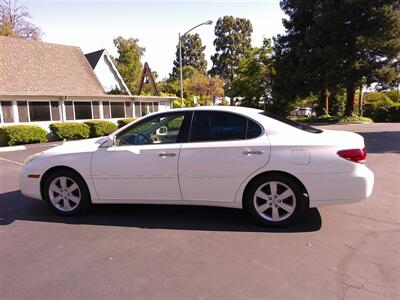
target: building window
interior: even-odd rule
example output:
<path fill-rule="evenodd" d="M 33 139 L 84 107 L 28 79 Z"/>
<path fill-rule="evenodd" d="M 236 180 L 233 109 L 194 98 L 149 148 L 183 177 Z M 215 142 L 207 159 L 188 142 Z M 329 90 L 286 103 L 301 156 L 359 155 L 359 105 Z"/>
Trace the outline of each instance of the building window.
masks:
<path fill-rule="evenodd" d="M 17 101 L 18 112 L 19 118 L 19 122 L 29 122 L 28 109 L 27 102 L 25 101 Z"/>
<path fill-rule="evenodd" d="M 128 118 L 133 117 L 132 103 L 130 102 L 125 102 L 125 106 L 126 116 Z"/>
<path fill-rule="evenodd" d="M 125 116 L 125 109 L 124 102 L 110 102 L 111 106 L 111 117 L 114 118 L 124 118 Z"/>
<path fill-rule="evenodd" d="M 151 102 L 141 102 L 141 108 L 142 116 L 144 116 L 148 114 L 153 112 L 153 103 Z"/>
<path fill-rule="evenodd" d="M 98 101 L 93 101 L 92 104 L 93 113 L 93 117 L 94 119 L 98 119 L 100 118 L 99 103 Z"/>
<path fill-rule="evenodd" d="M 50 121 L 51 119 L 49 102 L 29 102 L 29 112 L 30 120 L 31 122 L 38 121 Z"/>
<path fill-rule="evenodd" d="M 111 102 L 105 101 L 103 103 L 103 118 L 108 119 L 110 118 L 110 108 L 109 103 Z"/>
<path fill-rule="evenodd" d="M 141 117 L 141 109 L 140 102 L 134 102 L 135 108 L 135 117 Z"/>
<path fill-rule="evenodd" d="M 74 120 L 74 115 L 72 101 L 65 101 L 64 106 L 65 104 L 65 108 L 66 120 Z"/>
<path fill-rule="evenodd" d="M 83 119 L 92 119 L 92 113 L 91 102 L 74 102 L 75 118 L 76 120 Z"/>
<path fill-rule="evenodd" d="M 6 123 L 11 123 L 14 121 L 12 109 L 12 102 L 10 101 L 1 101 L 2 119 L 3 122 Z"/>
<path fill-rule="evenodd" d="M 154 112 L 157 112 L 159 109 L 159 103 L 157 102 L 153 102 L 153 108 Z"/>
<path fill-rule="evenodd" d="M 60 121 L 60 117 L 59 102 L 57 101 L 52 101 L 51 103 L 50 101 L 51 109 L 52 121 Z"/>

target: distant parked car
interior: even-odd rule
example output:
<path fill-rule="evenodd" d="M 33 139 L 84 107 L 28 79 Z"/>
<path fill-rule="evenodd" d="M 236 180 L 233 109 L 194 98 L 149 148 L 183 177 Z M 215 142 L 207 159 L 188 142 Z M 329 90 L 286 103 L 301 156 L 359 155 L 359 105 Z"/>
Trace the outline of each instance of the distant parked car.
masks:
<path fill-rule="evenodd" d="M 305 116 L 309 117 L 315 115 L 312 110 L 312 108 L 308 107 L 296 107 L 292 112 L 291 114 L 294 116 Z"/>
<path fill-rule="evenodd" d="M 373 189 L 374 175 L 365 165 L 366 155 L 363 137 L 355 133 L 324 130 L 314 128 L 258 110 L 241 107 L 228 107 L 218 106 L 183 109 L 154 113 L 125 126 L 105 138 L 70 142 L 29 157 L 20 173 L 20 186 L 23 194 L 36 199 L 44 199 L 55 212 L 64 215 L 74 215 L 86 211 L 92 203 L 134 203 L 202 205 L 243 208 L 259 222 L 276 227 L 296 221 L 308 207 L 349 203 L 369 197 Z"/>

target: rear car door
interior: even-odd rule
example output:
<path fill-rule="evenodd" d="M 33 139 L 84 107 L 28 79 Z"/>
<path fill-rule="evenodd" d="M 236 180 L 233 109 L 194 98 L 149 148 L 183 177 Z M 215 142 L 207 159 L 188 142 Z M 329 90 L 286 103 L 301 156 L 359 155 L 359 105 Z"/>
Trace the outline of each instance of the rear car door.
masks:
<path fill-rule="evenodd" d="M 179 178 L 183 200 L 196 201 L 215 201 L 230 202 L 234 201 L 236 191 L 242 182 L 250 175 L 269 161 L 270 147 L 269 141 L 261 125 L 247 117 L 235 113 L 215 111 L 195 111 L 192 120 L 188 143 L 182 144 L 178 166 Z"/>

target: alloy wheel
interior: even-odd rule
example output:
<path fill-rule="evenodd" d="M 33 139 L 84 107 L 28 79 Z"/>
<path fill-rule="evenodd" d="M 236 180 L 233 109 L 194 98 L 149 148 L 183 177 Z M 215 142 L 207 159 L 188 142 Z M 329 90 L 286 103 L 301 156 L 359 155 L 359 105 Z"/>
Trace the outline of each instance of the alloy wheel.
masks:
<path fill-rule="evenodd" d="M 253 198 L 254 206 L 258 214 L 263 218 L 269 221 L 275 222 L 279 222 L 284 220 L 288 218 L 292 215 L 295 210 L 296 206 L 296 197 L 294 191 L 287 185 L 281 182 L 277 181 L 270 181 L 261 185 L 256 191 Z"/>
<path fill-rule="evenodd" d="M 78 185 L 74 180 L 70 178 L 65 176 L 57 177 L 50 183 L 48 192 L 49 194 L 49 198 L 53 206 L 59 210 L 65 212 L 69 212 L 74 210 L 79 204 L 81 200 L 81 193 L 80 189 Z"/>

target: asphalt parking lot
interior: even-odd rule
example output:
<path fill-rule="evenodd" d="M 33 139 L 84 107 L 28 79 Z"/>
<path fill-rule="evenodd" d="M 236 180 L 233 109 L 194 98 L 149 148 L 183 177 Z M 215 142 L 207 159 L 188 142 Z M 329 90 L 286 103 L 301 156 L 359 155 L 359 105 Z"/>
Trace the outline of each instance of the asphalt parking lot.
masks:
<path fill-rule="evenodd" d="M 400 299 L 400 123 L 336 126 L 323 126 L 326 128 L 358 132 L 365 137 L 368 154 L 367 164 L 375 173 L 375 186 L 373 194 L 368 200 L 350 205 L 312 209 L 299 224 L 280 229 L 257 226 L 240 210 L 222 208 L 202 207 L 137 205 L 109 205 L 95 206 L 89 214 L 73 218 L 61 217 L 52 213 L 42 201 L 26 198 L 19 193 L 17 177 L 20 165 L 28 155 L 47 149 L 48 145 L 36 145 L 20 152 L 0 152 L 0 299 L 216 299 Z"/>

